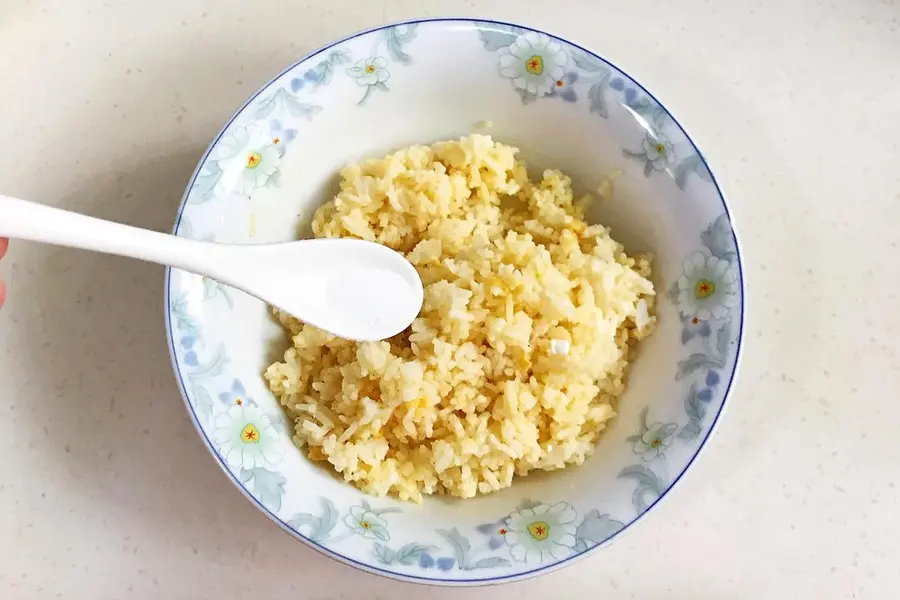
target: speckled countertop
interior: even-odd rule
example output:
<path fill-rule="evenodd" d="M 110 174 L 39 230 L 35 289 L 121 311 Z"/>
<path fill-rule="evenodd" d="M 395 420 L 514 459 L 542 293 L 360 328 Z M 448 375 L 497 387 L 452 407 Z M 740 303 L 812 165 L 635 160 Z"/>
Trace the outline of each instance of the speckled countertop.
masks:
<path fill-rule="evenodd" d="M 331 599 L 497 598 L 518 597 L 680 599 L 889 598 L 900 585 L 900 381 L 898 287 L 900 279 L 900 4 L 890 0 L 764 2 L 760 1 L 638 0 L 631 2 L 500 0 L 269 1 L 181 0 L 170 5 L 136 0 L 6 0 L 0 11 L 0 191 L 150 228 L 168 229 L 185 183 L 203 149 L 230 113 L 265 80 L 310 49 L 355 29 L 422 15 L 473 15 L 528 22 L 596 48 L 649 84 L 701 143 L 730 199 L 743 241 L 749 291 L 748 337 L 740 382 L 716 437 L 683 486 L 624 538 L 594 557 L 543 578 L 499 588 L 433 591 L 358 573 L 327 559 L 280 532 L 233 488 L 206 453 L 187 416 L 170 370 L 163 329 L 162 268 L 121 259 L 15 242 L 0 269 L 10 285 L 8 304 L 0 311 L 0 599 L 190 599 L 272 598 Z"/>

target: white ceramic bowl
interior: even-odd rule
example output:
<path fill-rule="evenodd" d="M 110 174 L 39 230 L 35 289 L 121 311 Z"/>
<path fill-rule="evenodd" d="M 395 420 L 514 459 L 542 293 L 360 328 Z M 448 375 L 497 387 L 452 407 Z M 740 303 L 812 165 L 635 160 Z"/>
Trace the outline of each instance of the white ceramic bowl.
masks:
<path fill-rule="evenodd" d="M 597 216 L 630 251 L 654 253 L 659 323 L 655 334 L 642 345 L 613 426 L 603 434 L 596 454 L 581 467 L 525 477 L 499 493 L 462 501 L 431 497 L 421 506 L 366 495 L 312 464 L 293 446 L 288 424 L 260 375 L 288 344 L 261 302 L 208 280 L 172 269 L 166 277 L 167 327 L 175 372 L 191 417 L 218 464 L 245 495 L 284 530 L 332 557 L 365 570 L 405 580 L 441 584 L 476 584 L 515 580 L 546 572 L 595 551 L 623 532 L 666 494 L 695 459 L 718 419 L 735 374 L 743 329 L 743 283 L 740 255 L 725 201 L 703 157 L 680 125 L 646 89 L 598 55 L 562 39 L 530 29 L 494 22 L 448 19 L 405 23 L 360 33 L 316 51 L 277 76 L 244 105 L 218 135 L 197 167 L 178 213 L 177 235 L 224 242 L 255 243 L 296 239 L 314 210 L 332 195 L 340 165 L 415 143 L 425 143 L 472 133 L 478 122 L 491 121 L 494 139 L 519 147 L 532 168 L 562 168 L 582 190 L 592 190 L 615 171 L 614 197 L 596 204 Z M 242 445 L 240 432 L 248 423 L 256 427 L 261 437 L 253 445 Z"/>

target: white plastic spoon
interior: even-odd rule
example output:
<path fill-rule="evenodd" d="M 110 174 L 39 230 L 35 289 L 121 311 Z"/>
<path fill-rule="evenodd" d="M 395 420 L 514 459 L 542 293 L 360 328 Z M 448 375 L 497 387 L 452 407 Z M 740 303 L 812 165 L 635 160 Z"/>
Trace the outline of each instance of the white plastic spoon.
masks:
<path fill-rule="evenodd" d="M 358 341 L 375 341 L 393 336 L 407 328 L 417 315 L 423 302 L 423 285 L 415 269 L 402 255 L 380 244 L 352 239 L 316 239 L 284 243 L 243 245 L 203 242 L 137 228 L 10 197 L 0 194 L 0 236 L 24 239 L 129 257 L 174 267 L 207 277 L 244 291 L 312 325 L 342 338 Z"/>

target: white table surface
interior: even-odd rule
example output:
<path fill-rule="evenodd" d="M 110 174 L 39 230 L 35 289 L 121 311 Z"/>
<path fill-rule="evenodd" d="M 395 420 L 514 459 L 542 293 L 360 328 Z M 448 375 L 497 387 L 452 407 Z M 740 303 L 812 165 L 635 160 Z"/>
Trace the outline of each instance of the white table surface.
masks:
<path fill-rule="evenodd" d="M 635 598 L 644 599 L 887 599 L 900 585 L 900 360 L 897 356 L 900 205 L 900 6 L 892 0 L 764 1 L 640 0 L 629 2 L 509 0 L 266 0 L 179 0 L 168 7 L 144 0 L 1 0 L 0 5 L 0 191 L 130 223 L 168 231 L 186 181 L 209 140 L 234 109 L 268 78 L 317 45 L 363 27 L 416 16 L 471 15 L 527 22 L 591 46 L 649 84 L 701 143 L 729 197 L 742 236 L 750 296 L 746 345 L 740 382 L 716 437 L 685 483 L 626 536 L 608 549 L 557 573 L 524 583 L 466 591 L 419 588 L 356 572 L 312 551 L 281 532 L 238 493 L 209 458 L 186 414 L 171 372 L 163 329 L 162 268 L 121 259 L 14 242 L 0 271 L 10 284 L 8 303 L 0 312 L 0 599 L 230 599 L 234 598 L 363 599 Z"/>

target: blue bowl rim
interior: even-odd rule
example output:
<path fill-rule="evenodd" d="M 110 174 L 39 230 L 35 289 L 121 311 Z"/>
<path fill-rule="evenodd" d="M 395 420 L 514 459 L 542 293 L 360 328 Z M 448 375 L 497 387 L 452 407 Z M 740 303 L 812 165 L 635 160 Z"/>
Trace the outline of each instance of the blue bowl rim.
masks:
<path fill-rule="evenodd" d="M 211 152 L 228 128 L 248 105 L 280 78 L 300 64 L 336 46 L 359 37 L 398 26 L 428 23 L 470 23 L 520 28 L 524 30 L 542 34 L 576 48 L 606 63 L 627 77 L 662 108 L 694 148 L 710 175 L 730 224 L 737 257 L 738 275 L 741 287 L 741 301 L 735 361 L 721 405 L 696 451 L 684 468 L 660 496 L 616 533 L 597 545 L 553 564 L 540 566 L 519 573 L 489 578 L 447 579 L 415 576 L 380 568 L 340 554 L 298 533 L 255 498 L 223 463 L 216 453 L 211 440 L 207 437 L 189 400 L 175 352 L 175 338 L 170 317 L 171 267 L 166 267 L 164 291 L 164 313 L 169 354 L 182 398 L 195 428 L 218 465 L 245 497 L 285 532 L 329 557 L 364 571 L 391 579 L 421 584 L 451 586 L 491 585 L 523 580 L 560 569 L 597 552 L 622 536 L 624 532 L 640 521 L 665 497 L 673 490 L 695 463 L 706 447 L 718 424 L 727 404 L 737 377 L 741 360 L 745 327 L 746 291 L 742 254 L 734 220 L 724 194 L 705 156 L 687 131 L 662 102 L 638 80 L 602 55 L 567 39 L 530 26 L 493 19 L 461 17 L 433 17 L 399 21 L 361 30 L 316 49 L 296 61 L 265 83 L 242 105 L 236 110 L 209 145 L 191 176 L 179 206 L 172 233 L 176 235 L 189 196 L 199 172 Z"/>

